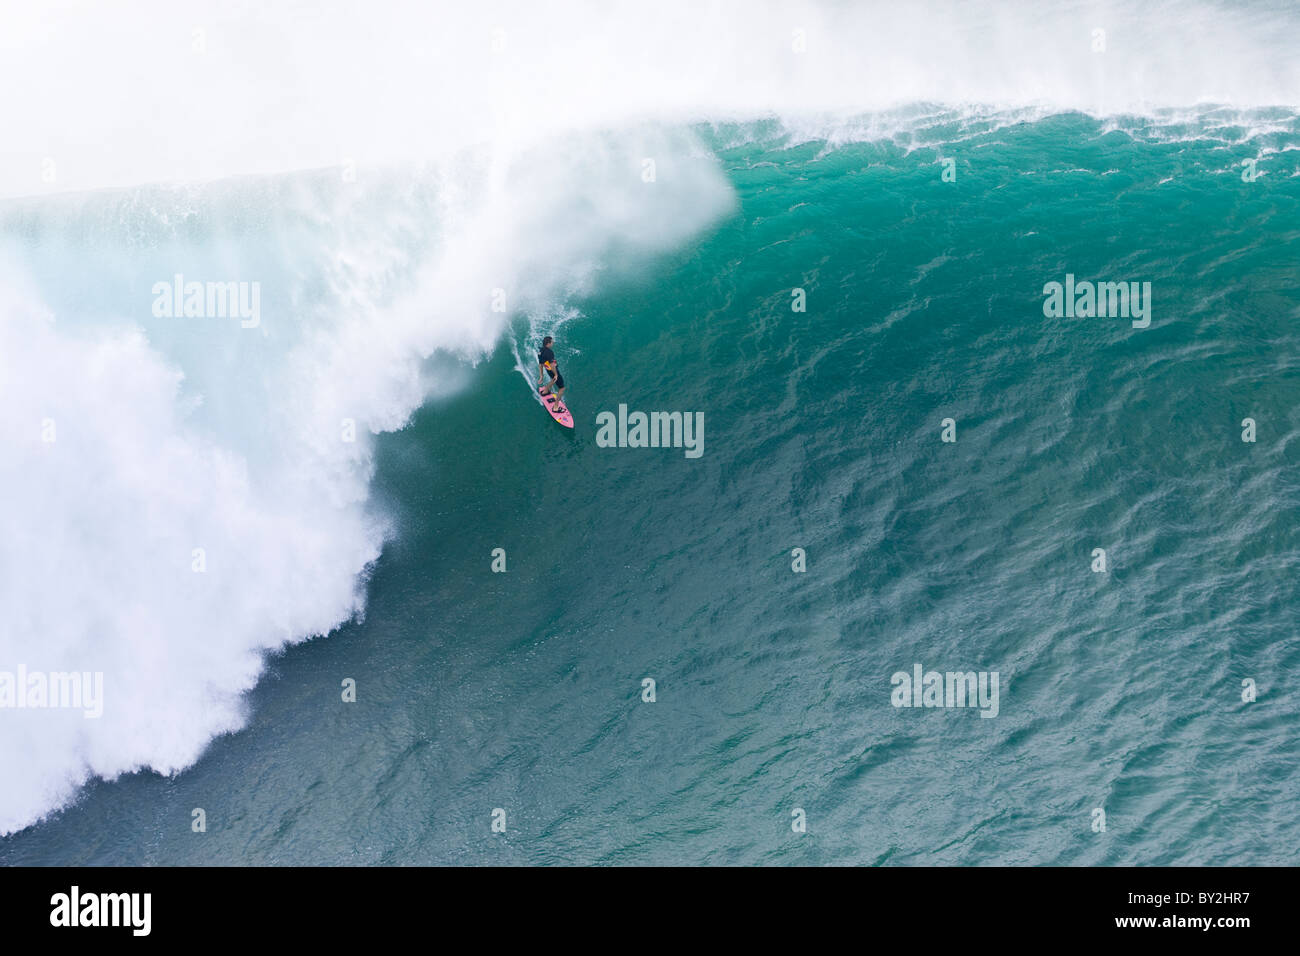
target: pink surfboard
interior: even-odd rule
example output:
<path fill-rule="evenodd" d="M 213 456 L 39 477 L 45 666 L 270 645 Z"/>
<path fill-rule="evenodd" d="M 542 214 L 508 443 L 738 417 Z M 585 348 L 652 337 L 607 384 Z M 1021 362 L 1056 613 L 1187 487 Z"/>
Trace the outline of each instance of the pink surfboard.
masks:
<path fill-rule="evenodd" d="M 557 399 L 554 394 L 541 395 L 539 390 L 539 396 L 553 419 L 565 427 L 574 428 L 574 421 L 570 412 L 566 405 L 564 412 L 556 412 Z"/>

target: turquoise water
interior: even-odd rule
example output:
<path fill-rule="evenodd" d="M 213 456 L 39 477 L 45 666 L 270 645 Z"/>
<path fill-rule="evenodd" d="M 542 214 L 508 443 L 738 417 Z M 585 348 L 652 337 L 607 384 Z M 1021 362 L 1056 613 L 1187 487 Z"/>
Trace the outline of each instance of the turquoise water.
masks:
<path fill-rule="evenodd" d="M 917 131 L 864 142 L 798 141 L 767 124 L 694 128 L 734 202 L 689 239 L 624 262 L 616 244 L 596 271 L 540 309 L 511 309 L 505 332 L 475 366 L 437 358 L 423 366 L 432 381 L 460 381 L 375 441 L 367 513 L 385 518 L 385 547 L 363 581 L 365 614 L 326 636 L 270 653 L 237 731 L 217 736 L 192 766 L 169 777 L 146 771 L 88 783 L 69 807 L 0 841 L 0 863 L 509 864 L 1257 864 L 1298 862 L 1296 708 L 1300 493 L 1300 122 L 1288 111 L 1208 112 L 1193 119 L 939 119 Z M 1047 318 L 1042 287 L 1066 277 L 1152 283 L 1150 328 L 1135 329 L 1126 317 Z M 891 706 L 891 674 L 926 669 L 999 673 L 999 713 Z M 704 452 L 598 446 L 595 415 L 619 408 L 704 413 Z M 547 419 L 516 367 L 551 330 L 577 425 L 570 434 Z M 275 223 L 217 223 L 197 221 L 274 255 Z M 8 229 L 37 271 L 51 241 L 33 236 L 30 214 L 10 211 Z M 192 808 L 206 809 L 207 833 L 190 832 Z M 358 702 L 340 702 L 343 679 L 356 679 Z M 506 833 L 491 832 L 493 808 L 506 810 Z M 507 572 L 492 573 L 493 549 L 505 548 Z M 807 833 L 791 831 L 793 809 L 806 811 Z M 1243 418 L 1256 420 L 1257 441 L 1242 442 Z M 1094 548 L 1106 549 L 1107 571 L 1093 572 Z M 794 548 L 806 551 L 806 573 L 792 571 Z M 806 290 L 806 311 L 791 310 L 794 288 Z M 1242 701 L 1242 680 L 1254 680 L 1259 699 Z"/>

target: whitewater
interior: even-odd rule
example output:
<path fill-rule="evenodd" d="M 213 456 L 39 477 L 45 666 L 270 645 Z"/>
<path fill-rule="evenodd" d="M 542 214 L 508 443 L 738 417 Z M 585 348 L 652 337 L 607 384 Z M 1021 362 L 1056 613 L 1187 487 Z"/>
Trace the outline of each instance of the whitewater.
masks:
<path fill-rule="evenodd" d="M 956 150 L 970 136 L 1064 114 L 1085 113 L 1132 137 L 1250 144 L 1261 158 L 1287 148 L 1300 102 L 1300 11 L 1288 3 L 1079 3 L 1048 11 L 1038 4 L 633 4 L 489 5 L 467 12 L 415 4 L 146 3 L 128 18 L 93 3 L 3 4 L 0 20 L 0 326 L 0 486 L 6 505 L 0 545 L 0 667 L 103 673 L 104 714 L 15 710 L 0 715 L 0 835 L 27 828 L 71 801 L 88 781 L 143 770 L 172 775 L 194 764 L 215 738 L 246 726 L 248 697 L 273 654 L 364 615 L 368 572 L 401 530 L 371 494 L 374 439 L 458 392 L 522 315 L 528 338 L 571 319 L 573 299 L 699 236 L 733 209 L 736 197 L 709 144 L 764 138 L 838 146 L 871 141 Z M 154 316 L 152 288 L 179 273 L 200 280 L 260 283 L 261 322 Z"/>

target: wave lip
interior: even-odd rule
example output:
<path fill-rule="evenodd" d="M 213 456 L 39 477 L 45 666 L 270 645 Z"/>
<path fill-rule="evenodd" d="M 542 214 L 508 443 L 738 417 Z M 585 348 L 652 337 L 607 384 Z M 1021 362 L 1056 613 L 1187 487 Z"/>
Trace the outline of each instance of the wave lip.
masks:
<path fill-rule="evenodd" d="M 251 10 L 214 0 L 177 7 L 162 0 L 141 0 L 129 22 L 91 0 L 68 0 L 36 10 L 12 9 L 0 38 L 0 86 L 25 91 L 3 105 L 7 149 L 0 156 L 0 197 L 420 159 L 448 156 L 470 144 L 492 142 L 523 148 L 567 131 L 610 128 L 649 121 L 678 124 L 874 113 L 919 103 L 998 110 L 1078 111 L 1105 117 L 1218 102 L 1242 109 L 1300 105 L 1300 65 L 1291 39 L 1300 32 L 1300 9 L 1290 3 L 1126 0 L 1045 7 L 1035 2 L 920 0 L 903 5 L 703 3 L 675 0 L 652 5 L 574 0 L 541 10 L 517 0 L 488 9 L 370 8 L 360 29 L 352 4 L 289 2 Z"/>

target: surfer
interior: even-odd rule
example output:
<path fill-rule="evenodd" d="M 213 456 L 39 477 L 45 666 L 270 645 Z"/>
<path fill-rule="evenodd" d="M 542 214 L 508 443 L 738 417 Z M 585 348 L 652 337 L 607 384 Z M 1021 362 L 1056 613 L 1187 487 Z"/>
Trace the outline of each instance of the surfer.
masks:
<path fill-rule="evenodd" d="M 565 387 L 563 376 L 559 372 L 554 353 L 551 347 L 554 339 L 550 336 L 546 336 L 538 353 L 539 369 L 538 387 L 540 395 L 547 396 L 555 389 L 557 399 L 556 412 L 562 413 L 566 410 L 562 400 Z M 549 374 L 552 384 L 548 387 L 543 387 L 544 376 Z"/>

